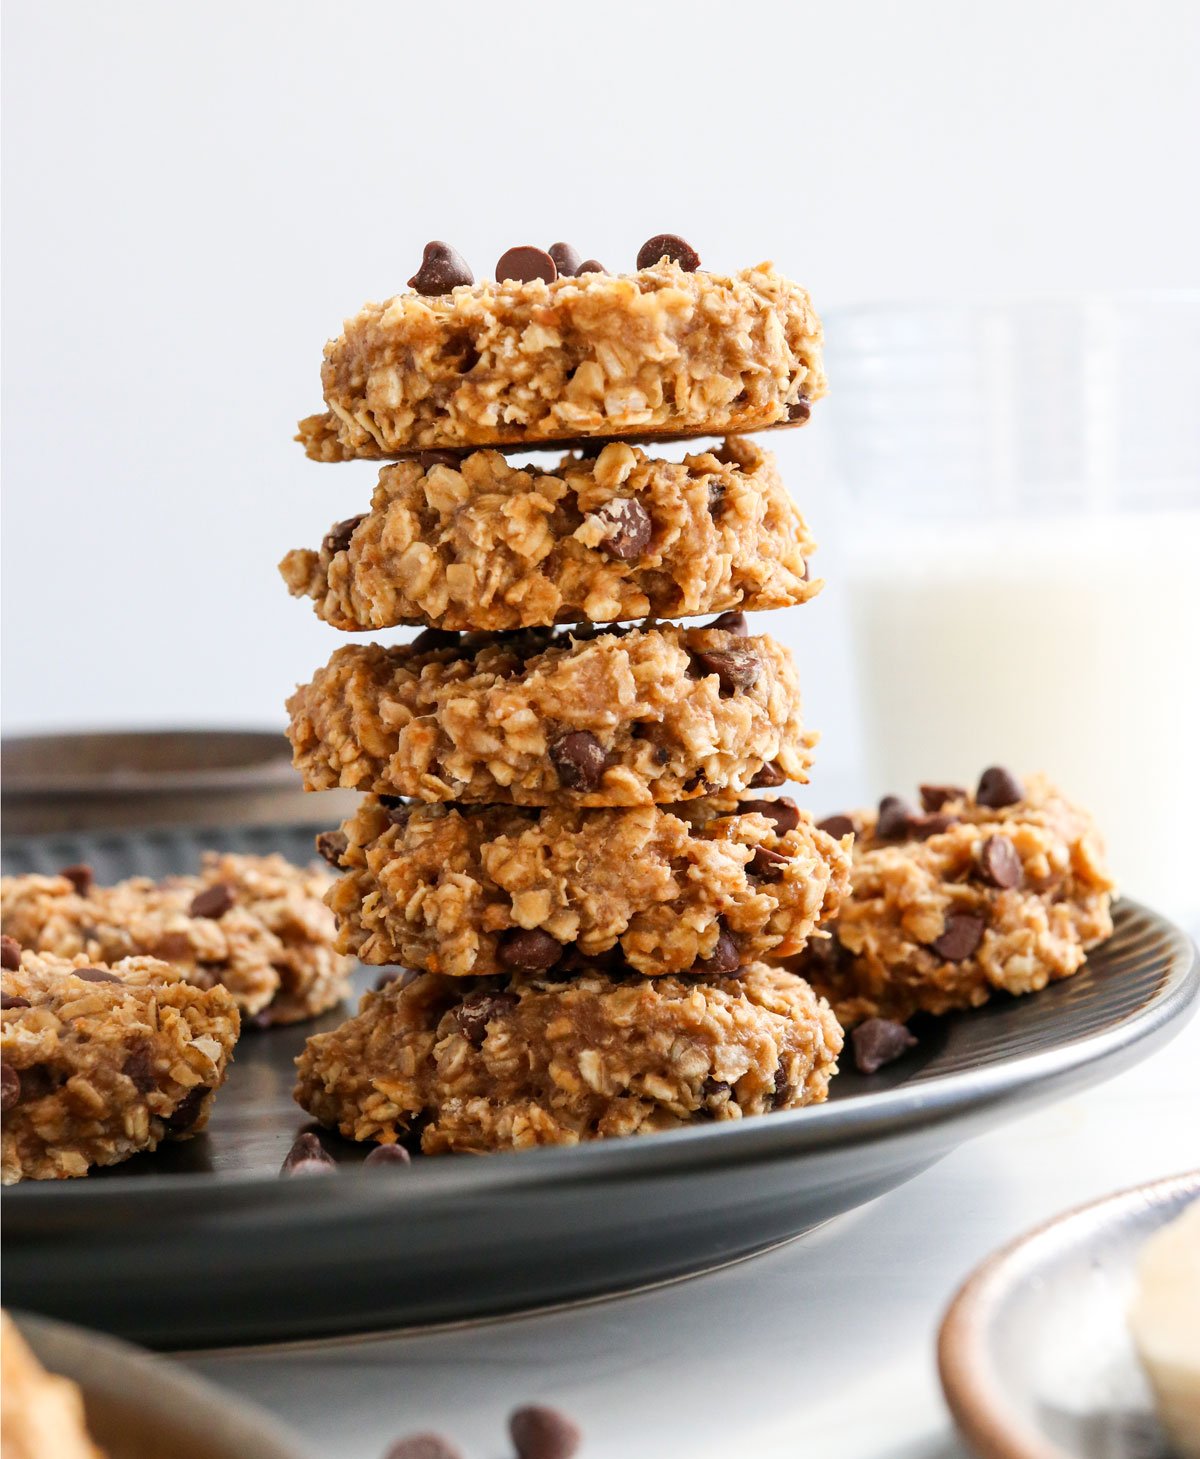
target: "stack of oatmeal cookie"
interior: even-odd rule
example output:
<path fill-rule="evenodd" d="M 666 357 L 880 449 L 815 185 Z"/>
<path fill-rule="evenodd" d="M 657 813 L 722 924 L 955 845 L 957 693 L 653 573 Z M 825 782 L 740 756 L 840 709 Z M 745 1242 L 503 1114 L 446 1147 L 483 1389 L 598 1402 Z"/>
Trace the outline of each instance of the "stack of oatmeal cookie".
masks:
<path fill-rule="evenodd" d="M 843 1037 L 829 1008 L 799 975 L 783 969 L 846 894 L 850 842 L 825 833 L 787 797 L 759 793 L 807 777 L 815 737 L 804 729 L 795 669 L 784 646 L 749 629 L 742 613 L 805 603 L 822 586 L 808 572 L 813 543 L 768 454 L 743 433 L 802 422 L 824 389 L 820 326 L 806 292 L 764 264 L 729 277 L 706 271 L 686 241 L 664 234 L 643 245 L 634 271 L 616 276 L 564 244 L 509 249 L 481 284 L 448 245 L 431 242 L 407 293 L 363 309 L 325 349 L 325 413 L 302 422 L 300 439 L 315 460 L 386 459 L 368 512 L 333 526 L 318 551 L 291 551 L 280 567 L 291 590 L 342 631 L 420 626 L 406 645 L 348 644 L 289 700 L 291 742 L 306 788 L 350 787 L 365 793 L 356 815 L 317 843 L 341 876 L 330 894 L 343 952 L 394 969 L 341 1028 L 312 1038 L 300 1059 L 299 1103 L 355 1140 L 419 1140 L 424 1151 L 500 1149 L 654 1130 L 802 1105 L 824 1099 Z M 673 462 L 653 453 L 655 440 L 726 437 Z M 558 463 L 514 465 L 506 452 L 565 449 Z"/>

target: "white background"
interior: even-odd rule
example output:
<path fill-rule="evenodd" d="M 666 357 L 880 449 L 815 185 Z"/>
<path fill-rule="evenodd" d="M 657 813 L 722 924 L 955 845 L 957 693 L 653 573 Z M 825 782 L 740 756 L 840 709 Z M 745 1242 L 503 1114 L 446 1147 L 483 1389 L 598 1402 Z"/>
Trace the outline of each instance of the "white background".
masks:
<path fill-rule="evenodd" d="M 642 239 L 664 229 L 683 232 L 718 269 L 770 258 L 809 287 L 826 318 L 849 303 L 883 298 L 1182 285 L 1194 279 L 1200 224 L 1194 179 L 1200 5 L 1014 0 L 1000 8 L 948 0 L 833 4 L 474 4 L 160 3 L 144 0 L 8 0 L 4 38 L 5 296 L 4 728 L 281 723 L 284 694 L 329 655 L 338 637 L 287 596 L 273 565 L 289 546 L 315 544 L 330 522 L 364 508 L 374 468 L 312 465 L 290 440 L 297 417 L 318 408 L 321 345 L 362 302 L 403 288 L 428 237 L 452 239 L 482 276 L 510 243 L 566 238 L 613 267 L 629 266 Z M 798 649 L 811 721 L 825 732 L 819 774 L 838 781 L 857 756 L 838 565 L 839 505 L 821 483 L 822 413 L 779 446 L 784 469 L 823 543 L 824 597 L 770 626 Z"/>

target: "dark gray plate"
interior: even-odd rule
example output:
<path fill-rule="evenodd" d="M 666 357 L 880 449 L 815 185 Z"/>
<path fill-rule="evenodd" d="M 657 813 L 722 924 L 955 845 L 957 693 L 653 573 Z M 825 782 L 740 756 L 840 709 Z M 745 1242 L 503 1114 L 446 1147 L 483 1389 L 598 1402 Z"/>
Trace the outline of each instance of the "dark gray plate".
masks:
<path fill-rule="evenodd" d="M 1148 909 L 1124 901 L 1117 910 L 1117 933 L 1076 977 L 1028 999 L 999 999 L 981 1011 L 932 1023 L 913 1054 L 872 1078 L 844 1071 L 827 1106 L 643 1137 L 485 1158 L 418 1159 L 410 1171 L 357 1171 L 358 1151 L 329 1135 L 326 1144 L 347 1164 L 336 1179 L 279 1180 L 277 1169 L 305 1117 L 290 1100 L 293 1058 L 309 1032 L 336 1023 L 338 1014 L 299 1029 L 246 1034 L 206 1135 L 79 1181 L 10 1187 L 2 1202 L 7 1303 L 164 1345 L 227 1343 L 468 1318 L 602 1294 L 692 1273 L 759 1250 L 861 1204 L 919 1173 L 967 1137 L 1033 1106 L 1117 1072 L 1167 1040 L 1194 1004 L 1200 982 L 1194 948 L 1183 934 Z M 5 870 L 46 870 L 86 860 L 104 881 L 139 872 L 155 876 L 192 869 L 203 846 L 310 857 L 312 830 L 248 828 L 56 836 L 6 845 Z"/>

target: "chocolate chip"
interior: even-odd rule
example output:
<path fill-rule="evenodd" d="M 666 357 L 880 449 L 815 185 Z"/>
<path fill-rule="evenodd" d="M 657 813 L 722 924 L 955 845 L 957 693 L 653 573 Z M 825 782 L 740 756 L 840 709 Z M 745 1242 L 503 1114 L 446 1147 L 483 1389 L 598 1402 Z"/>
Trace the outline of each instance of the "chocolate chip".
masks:
<path fill-rule="evenodd" d="M 755 849 L 754 854 L 747 866 L 748 873 L 762 880 L 773 881 L 780 879 L 783 867 L 789 862 L 790 857 L 764 846 L 760 846 Z"/>
<path fill-rule="evenodd" d="M 1001 808 L 1020 802 L 1024 797 L 1024 788 L 1019 779 L 1004 767 L 994 766 L 985 770 L 981 776 L 975 796 L 977 804 L 990 808 Z"/>
<path fill-rule="evenodd" d="M 532 246 L 523 245 L 510 248 L 500 257 L 494 270 L 497 282 L 513 282 L 522 283 L 541 280 L 547 283 L 553 282 L 558 276 L 558 270 L 554 259 L 551 254 Z"/>
<path fill-rule="evenodd" d="M 411 1155 L 403 1146 L 397 1143 L 378 1145 L 368 1153 L 363 1162 L 363 1166 L 411 1166 L 412 1162 Z"/>
<path fill-rule="evenodd" d="M 748 623 L 744 614 L 737 611 L 726 611 L 704 627 L 708 630 L 721 630 L 743 637 L 748 635 Z"/>
<path fill-rule="evenodd" d="M 512 993 L 482 991 L 469 995 L 456 1010 L 456 1019 L 465 1038 L 475 1047 L 481 1047 L 486 1036 L 487 1024 L 493 1019 L 516 1006 L 519 999 Z"/>
<path fill-rule="evenodd" d="M 281 1165 L 279 1175 L 290 1176 L 319 1174 L 323 1175 L 336 1173 L 336 1163 L 325 1149 L 317 1135 L 312 1131 L 305 1131 L 298 1135 Z"/>
<path fill-rule="evenodd" d="M 758 680 L 763 666 L 756 652 L 750 647 L 735 646 L 724 649 L 694 650 L 691 656 L 694 664 L 706 674 L 716 674 L 719 680 L 720 692 L 728 695 L 751 688 Z"/>
<path fill-rule="evenodd" d="M 557 242 L 552 244 L 548 251 L 550 258 L 554 261 L 559 276 L 573 276 L 579 273 L 582 263 L 582 259 L 578 251 L 569 244 L 564 242 Z"/>
<path fill-rule="evenodd" d="M 74 976 L 89 983 L 121 983 L 121 977 L 106 969 L 94 967 L 73 968 Z"/>
<path fill-rule="evenodd" d="M 8 935 L 2 935 L 0 939 L 0 965 L 6 970 L 14 971 L 19 969 L 21 958 L 21 948 L 16 939 Z"/>
<path fill-rule="evenodd" d="M 61 868 L 59 875 L 67 879 L 72 885 L 76 893 L 81 896 L 87 896 L 94 884 L 95 879 L 91 865 L 80 863 Z"/>
<path fill-rule="evenodd" d="M 805 951 L 806 964 L 813 974 L 834 976 L 842 964 L 844 950 L 834 931 L 827 937 L 815 936 L 806 944 Z"/>
<path fill-rule="evenodd" d="M 173 1133 L 182 1133 L 192 1128 L 199 1117 L 205 1100 L 211 1091 L 210 1086 L 198 1085 L 189 1090 L 173 1112 L 164 1122 L 167 1130 Z"/>
<path fill-rule="evenodd" d="M 637 269 L 645 269 L 655 266 L 663 256 L 676 263 L 685 271 L 692 272 L 700 267 L 700 256 L 687 241 L 676 235 L 664 233 L 652 237 L 643 244 L 637 255 Z"/>
<path fill-rule="evenodd" d="M 939 812 L 949 801 L 967 798 L 966 788 L 948 784 L 923 784 L 918 787 L 922 806 L 926 812 Z"/>
<path fill-rule="evenodd" d="M 216 882 L 197 893 L 189 907 L 189 916 L 197 918 L 219 919 L 235 905 L 235 894 L 233 888 L 226 882 Z"/>
<path fill-rule="evenodd" d="M 595 735 L 587 731 L 574 731 L 554 740 L 549 747 L 549 756 L 556 769 L 561 784 L 567 788 L 589 792 L 595 790 L 600 784 L 609 763 L 609 756 Z"/>
<path fill-rule="evenodd" d="M 29 1000 L 19 995 L 2 992 L 0 995 L 0 1009 L 7 1009 L 28 1007 L 32 1006 Z"/>
<path fill-rule="evenodd" d="M 742 959 L 736 939 L 727 929 L 721 928 L 713 952 L 707 957 L 696 961 L 690 970 L 692 973 L 706 976 L 725 976 L 737 971 L 742 966 Z"/>
<path fill-rule="evenodd" d="M 763 765 L 749 782 L 749 788 L 774 788 L 786 783 L 786 777 L 777 764 L 772 762 Z"/>
<path fill-rule="evenodd" d="M 418 271 L 408 282 L 408 286 L 424 296 L 432 297 L 444 294 L 456 287 L 475 283 L 473 274 L 463 258 L 449 245 L 442 241 L 434 240 L 425 245 L 422 262 Z"/>
<path fill-rule="evenodd" d="M 462 1451 L 453 1443 L 441 1435 L 433 1432 L 422 1432 L 400 1439 L 387 1452 L 383 1459 L 463 1459 Z"/>
<path fill-rule="evenodd" d="M 931 950 L 946 961 L 958 962 L 971 957 L 977 950 L 982 940 L 986 923 L 982 916 L 972 913 L 949 913 L 944 920 L 944 929 L 941 935 L 930 944 Z"/>
<path fill-rule="evenodd" d="M 607 554 L 622 561 L 634 560 L 644 553 L 652 537 L 652 522 L 644 506 L 635 498 L 615 498 L 599 507 L 594 515 L 604 529 L 605 537 L 600 546 Z"/>
<path fill-rule="evenodd" d="M 527 1405 L 513 1411 L 509 1418 L 509 1432 L 519 1459 L 569 1459 L 578 1451 L 582 1438 L 578 1425 L 559 1410 L 545 1405 Z"/>
<path fill-rule="evenodd" d="M 788 407 L 788 420 L 792 422 L 805 422 L 810 418 L 811 410 L 809 401 L 803 396 Z"/>
<path fill-rule="evenodd" d="M 423 653 L 458 647 L 461 641 L 461 635 L 457 632 L 435 628 L 426 628 L 416 635 L 408 646 L 410 652 Z"/>
<path fill-rule="evenodd" d="M 773 1082 L 772 1108 L 777 1110 L 783 1106 L 789 1096 L 790 1090 L 787 1072 L 781 1062 L 775 1070 Z"/>
<path fill-rule="evenodd" d="M 1011 889 L 1019 885 L 1023 876 L 1023 863 L 1012 842 L 1005 836 L 993 835 L 986 838 L 979 849 L 978 860 L 981 878 L 998 889 Z"/>
<path fill-rule="evenodd" d="M 401 809 L 406 805 L 402 797 L 385 794 L 379 794 L 377 798 L 380 805 L 389 810 Z"/>
<path fill-rule="evenodd" d="M 418 453 L 416 458 L 422 470 L 426 473 L 435 466 L 439 465 L 458 470 L 462 463 L 461 458 L 454 452 L 446 450 L 428 450 Z"/>
<path fill-rule="evenodd" d="M 336 867 L 340 866 L 342 856 L 348 851 L 348 838 L 344 832 L 340 830 L 322 832 L 316 837 L 315 844 L 318 854 L 330 865 Z"/>
<path fill-rule="evenodd" d="M 718 514 L 723 504 L 726 491 L 726 485 L 714 477 L 709 479 L 707 497 L 707 503 L 709 514 L 715 518 Z"/>
<path fill-rule="evenodd" d="M 914 808 L 906 801 L 899 796 L 889 795 L 882 798 L 879 804 L 875 833 L 881 839 L 897 839 L 908 836 L 910 819 L 915 815 Z"/>
<path fill-rule="evenodd" d="M 135 1044 L 124 1061 L 123 1072 L 132 1082 L 139 1092 L 145 1093 L 156 1087 L 158 1082 L 155 1068 L 154 1047 L 152 1040 L 144 1039 Z"/>
<path fill-rule="evenodd" d="M 15 1068 L 4 1062 L 0 1062 L 0 1112 L 7 1113 L 21 1101 L 22 1088 L 21 1077 Z"/>
<path fill-rule="evenodd" d="M 502 965 L 515 970 L 527 972 L 539 972 L 547 970 L 555 965 L 563 954 L 563 945 L 550 934 L 540 929 L 514 929 L 506 934 L 499 943 L 497 955 Z"/>
<path fill-rule="evenodd" d="M 375 991 L 380 991 L 396 982 L 400 983 L 402 989 L 407 987 L 417 978 L 418 974 L 412 970 L 400 968 L 392 968 L 386 970 L 379 975 L 372 985 Z"/>
<path fill-rule="evenodd" d="M 789 797 L 783 796 L 777 798 L 758 800 L 746 800 L 739 803 L 738 812 L 744 814 L 756 813 L 764 816 L 774 823 L 777 834 L 783 835 L 797 827 L 800 822 L 800 811 L 794 800 Z"/>
<path fill-rule="evenodd" d="M 872 1018 L 861 1023 L 850 1032 L 856 1068 L 860 1073 L 873 1074 L 886 1065 L 893 1062 L 917 1044 L 917 1040 L 904 1024 L 880 1018 Z"/>
<path fill-rule="evenodd" d="M 360 523 L 364 520 L 365 514 L 360 514 L 339 522 L 331 528 L 322 541 L 322 552 L 331 557 L 348 549 L 354 532 Z"/>
<path fill-rule="evenodd" d="M 817 828 L 835 839 L 839 839 L 848 834 L 855 834 L 856 830 L 853 820 L 845 814 L 834 814 L 817 822 Z"/>
<path fill-rule="evenodd" d="M 709 1106 L 726 1104 L 732 1093 L 732 1087 L 729 1082 L 717 1079 L 711 1076 L 706 1078 L 700 1090 L 701 1103 Z"/>
<path fill-rule="evenodd" d="M 588 274 L 606 274 L 609 272 L 605 266 L 595 258 L 583 261 L 576 270 L 576 276 L 580 276 Z"/>
<path fill-rule="evenodd" d="M 907 833 L 912 839 L 925 840 L 936 834 L 940 834 L 952 826 L 960 823 L 960 818 L 954 815 L 945 813 L 935 813 L 923 814 L 913 813 L 908 818 Z"/>

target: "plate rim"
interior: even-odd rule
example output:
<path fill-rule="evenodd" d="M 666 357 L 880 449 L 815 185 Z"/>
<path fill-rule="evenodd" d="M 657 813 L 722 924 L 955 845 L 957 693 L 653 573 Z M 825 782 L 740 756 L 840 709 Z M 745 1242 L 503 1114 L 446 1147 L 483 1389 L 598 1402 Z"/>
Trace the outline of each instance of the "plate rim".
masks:
<path fill-rule="evenodd" d="M 1149 1202 L 1158 1203 L 1185 1193 L 1200 1200 L 1200 1166 L 1121 1189 L 1054 1214 L 993 1251 L 964 1280 L 946 1308 L 937 1332 L 936 1355 L 940 1384 L 954 1423 L 970 1447 L 983 1459 L 1079 1459 L 1009 1413 L 1005 1389 L 988 1357 L 989 1309 L 1005 1287 L 1008 1269 L 1030 1250 L 1075 1224 L 1089 1225 L 1100 1212 L 1117 1212 Z"/>

